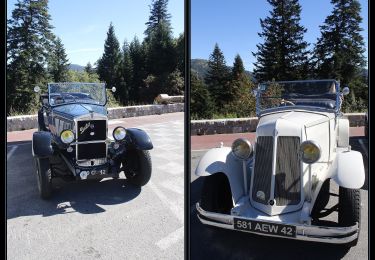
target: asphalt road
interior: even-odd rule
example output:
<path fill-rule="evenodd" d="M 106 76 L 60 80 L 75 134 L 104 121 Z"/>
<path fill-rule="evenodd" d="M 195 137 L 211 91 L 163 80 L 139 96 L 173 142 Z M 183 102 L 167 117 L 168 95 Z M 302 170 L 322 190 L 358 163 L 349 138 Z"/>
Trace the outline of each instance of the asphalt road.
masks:
<path fill-rule="evenodd" d="M 17 136 L 21 136 L 22 132 L 10 134 L 12 141 L 8 138 L 7 163 L 7 259 L 183 259 L 184 245 L 184 196 L 184 137 L 183 112 L 172 115 L 151 116 L 135 119 L 109 120 L 110 130 L 119 125 L 127 127 L 136 119 L 135 125 L 144 130 L 150 135 L 154 148 L 151 152 L 153 170 L 151 180 L 146 186 L 139 188 L 129 185 L 122 173 L 119 180 L 107 178 L 98 183 L 84 182 L 66 182 L 54 179 L 55 190 L 52 200 L 44 201 L 39 198 L 36 179 L 31 152 L 31 143 L 24 134 L 21 142 L 13 141 Z"/>
<path fill-rule="evenodd" d="M 361 190 L 362 203 L 361 216 L 361 228 L 359 241 L 357 246 L 348 250 L 336 245 L 298 241 L 285 239 L 265 237 L 257 235 L 212 227 L 204 225 L 200 222 L 196 215 L 195 203 L 199 200 L 203 180 L 195 176 L 194 172 L 199 160 L 205 152 L 204 150 L 192 151 L 191 156 L 191 181 L 190 214 L 190 237 L 191 259 L 298 259 L 311 259 L 315 260 L 320 259 L 368 259 L 368 163 L 367 150 L 368 144 L 367 140 L 362 137 L 353 137 L 349 139 L 353 150 L 361 151 L 363 156 L 366 173 L 366 180 L 364 185 Z M 337 211 L 325 218 L 326 220 L 337 221 Z M 338 194 L 338 187 L 331 180 L 331 192 Z M 338 199 L 333 196 L 330 200 L 329 205 L 335 205 Z"/>

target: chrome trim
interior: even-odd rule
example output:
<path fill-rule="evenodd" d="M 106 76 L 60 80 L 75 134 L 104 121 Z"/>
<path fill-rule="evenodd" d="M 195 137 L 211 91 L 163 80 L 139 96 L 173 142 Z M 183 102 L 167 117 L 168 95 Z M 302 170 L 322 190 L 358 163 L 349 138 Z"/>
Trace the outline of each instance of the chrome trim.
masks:
<path fill-rule="evenodd" d="M 358 233 L 359 229 L 358 223 L 352 226 L 348 227 L 337 227 L 317 226 L 295 223 L 285 223 L 281 222 L 267 221 L 256 219 L 240 216 L 236 216 L 205 211 L 200 206 L 197 202 L 196 207 L 198 213 L 198 217 L 200 221 L 204 224 L 237 231 L 258 234 L 258 235 L 276 237 L 291 239 L 308 241 L 329 243 L 336 244 L 343 244 L 348 243 L 354 240 L 358 237 Z M 296 227 L 296 237 L 287 237 L 270 234 L 257 233 L 257 232 L 241 230 L 235 230 L 233 225 L 234 221 L 234 217 L 243 219 L 250 220 L 267 223 L 274 223 L 279 224 L 292 225 Z M 206 219 L 202 218 L 201 216 L 205 217 Z"/>
<path fill-rule="evenodd" d="M 76 162 L 78 166 L 99 166 L 103 165 L 107 162 L 107 158 L 98 158 L 96 159 L 80 160 L 79 160 Z M 91 165 L 91 162 L 94 161 L 94 165 Z"/>
<path fill-rule="evenodd" d="M 99 140 L 95 141 L 89 141 L 75 142 L 70 143 L 70 145 L 86 144 L 93 143 L 99 143 L 106 142 L 106 140 Z"/>

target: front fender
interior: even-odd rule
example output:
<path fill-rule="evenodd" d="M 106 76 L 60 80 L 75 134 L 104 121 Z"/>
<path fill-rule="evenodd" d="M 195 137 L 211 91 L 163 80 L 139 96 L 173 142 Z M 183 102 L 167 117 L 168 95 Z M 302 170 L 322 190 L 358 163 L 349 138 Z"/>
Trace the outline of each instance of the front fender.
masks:
<path fill-rule="evenodd" d="M 128 140 L 131 144 L 135 146 L 136 149 L 141 150 L 149 150 L 153 149 L 153 145 L 150 138 L 146 132 L 140 129 L 136 128 L 127 128 L 126 131 L 129 139 Z"/>
<path fill-rule="evenodd" d="M 232 194 L 233 202 L 235 203 L 245 194 L 244 185 L 243 166 L 243 162 L 235 157 L 231 152 L 231 148 L 227 147 L 223 147 L 221 148 L 213 148 L 203 155 L 199 162 L 195 172 L 196 176 L 207 176 L 212 175 L 216 173 L 223 173 L 227 176 L 230 186 Z M 248 186 L 249 188 L 251 160 L 248 160 L 246 163 Z"/>
<path fill-rule="evenodd" d="M 33 157 L 39 158 L 43 158 L 51 156 L 53 153 L 53 149 L 51 144 L 52 136 L 50 132 L 42 131 L 38 131 L 33 133 L 32 142 L 32 153 Z"/>
<path fill-rule="evenodd" d="M 365 172 L 363 162 L 362 154 L 357 151 L 348 151 L 346 152 L 338 153 L 336 161 L 337 162 L 336 173 L 331 178 L 340 186 L 351 189 L 357 189 L 361 188 L 364 184 L 365 180 Z"/>

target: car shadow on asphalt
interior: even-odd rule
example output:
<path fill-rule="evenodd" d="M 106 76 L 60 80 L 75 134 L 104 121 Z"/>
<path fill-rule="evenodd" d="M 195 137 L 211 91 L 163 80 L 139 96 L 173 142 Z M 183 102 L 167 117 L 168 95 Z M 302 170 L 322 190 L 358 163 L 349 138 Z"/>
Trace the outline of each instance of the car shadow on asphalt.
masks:
<path fill-rule="evenodd" d="M 336 245 L 301 241 L 268 237 L 247 233 L 239 232 L 203 225 L 197 217 L 197 212 L 194 206 L 199 199 L 203 182 L 203 178 L 199 178 L 191 183 L 190 212 L 190 254 L 192 259 L 203 259 L 207 258 L 216 259 L 305 259 L 340 259 L 348 253 L 348 249 L 344 247 Z"/>
<path fill-rule="evenodd" d="M 16 197 L 8 193 L 7 200 L 7 219 L 15 218 L 22 216 L 41 215 L 45 217 L 61 214 L 66 214 L 76 212 L 83 214 L 95 214 L 105 212 L 105 209 L 100 205 L 112 205 L 125 203 L 137 197 L 141 191 L 141 187 L 136 187 L 130 184 L 124 179 L 105 179 L 100 182 L 88 182 L 80 181 L 63 183 L 65 181 L 54 179 L 54 189 L 52 197 L 48 200 L 42 200 L 39 196 L 36 181 L 33 189 Z"/>

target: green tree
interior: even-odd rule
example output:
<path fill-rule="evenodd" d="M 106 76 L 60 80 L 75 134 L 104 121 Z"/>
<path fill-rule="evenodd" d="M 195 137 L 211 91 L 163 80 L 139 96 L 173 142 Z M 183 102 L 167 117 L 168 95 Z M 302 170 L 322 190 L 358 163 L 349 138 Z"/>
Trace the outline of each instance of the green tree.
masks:
<path fill-rule="evenodd" d="M 176 44 L 175 42 L 176 48 L 177 65 L 177 69 L 181 72 L 181 74 L 184 79 L 185 73 L 185 38 L 183 33 L 179 35 L 179 36 L 176 40 Z"/>
<path fill-rule="evenodd" d="M 192 119 L 208 119 L 212 118 L 214 111 L 214 104 L 211 98 L 207 87 L 203 81 L 198 77 L 197 73 L 191 72 L 191 82 L 190 105 L 190 111 Z"/>
<path fill-rule="evenodd" d="M 7 22 L 8 26 L 7 35 L 7 107 L 7 115 L 12 111 L 17 111 L 21 113 L 26 113 L 31 109 L 35 109 L 37 101 L 35 93 L 33 91 L 34 86 L 38 85 L 42 87 L 47 83 L 47 77 L 46 64 L 49 58 L 49 54 L 51 53 L 54 36 L 51 30 L 53 28 L 50 22 L 51 18 L 48 12 L 48 0 L 42 0 L 37 1 L 27 0 L 18 0 L 12 13 L 11 17 Z"/>
<path fill-rule="evenodd" d="M 114 31 L 114 27 L 111 22 L 107 33 L 107 37 L 105 41 L 104 50 L 102 57 L 98 60 L 97 65 L 97 71 L 100 80 L 105 82 L 108 88 L 114 87 L 119 88 L 120 79 L 121 75 L 121 57 L 120 46 Z M 115 92 L 115 97 L 118 98 L 117 92 Z"/>
<path fill-rule="evenodd" d="M 93 74 L 95 73 L 95 69 L 93 67 L 90 62 L 88 62 L 84 69 L 84 71 L 88 73 L 89 74 Z"/>
<path fill-rule="evenodd" d="M 217 108 L 218 109 L 222 108 L 224 104 L 231 100 L 232 100 L 232 95 L 230 92 L 230 72 L 226 64 L 224 56 L 217 43 L 216 43 L 212 54 L 210 55 L 208 63 L 208 70 L 207 74 L 205 78 L 205 82 L 207 86 L 211 96 Z"/>
<path fill-rule="evenodd" d="M 151 5 L 150 8 L 150 14 L 149 19 L 146 23 L 147 27 L 145 31 L 146 39 L 147 42 L 150 38 L 150 37 L 155 30 L 157 30 L 157 28 L 162 22 L 167 27 L 166 29 L 167 31 L 171 31 L 171 27 L 170 20 L 171 16 L 168 12 L 167 5 L 168 7 L 168 0 L 153 0 Z"/>
<path fill-rule="evenodd" d="M 57 38 L 54 43 L 53 49 L 52 50 L 52 54 L 49 60 L 49 72 L 54 82 L 63 82 L 67 81 L 67 75 L 69 68 L 69 64 L 68 60 L 67 55 L 65 52 L 65 49 L 60 38 Z"/>
<path fill-rule="evenodd" d="M 123 104 L 128 104 L 130 100 L 131 101 L 135 101 L 131 96 L 131 92 L 133 92 L 133 65 L 129 49 L 129 45 L 127 41 L 125 39 L 122 50 L 121 72 L 121 80 L 120 84 L 119 95 L 120 99 Z"/>
<path fill-rule="evenodd" d="M 350 0 L 346 1 L 338 0 L 330 0 L 334 7 L 331 14 L 326 18 L 324 24 L 320 27 L 321 31 L 321 35 L 318 39 L 314 49 L 314 62 L 316 75 L 320 78 L 333 78 L 339 80 L 342 85 L 350 85 L 352 94 L 350 99 L 353 103 L 367 103 L 368 95 L 368 82 L 366 76 L 362 73 L 366 64 L 364 55 L 365 49 L 364 40 L 360 33 L 363 29 L 359 26 L 363 19 L 360 15 L 361 8 L 360 3 L 356 0 Z M 347 107 L 359 107 L 356 105 L 351 105 Z"/>
<path fill-rule="evenodd" d="M 309 52 L 307 50 L 308 44 L 303 38 L 304 34 L 307 30 L 300 24 L 300 19 L 301 7 L 297 0 L 266 0 L 273 7 L 269 17 L 260 20 L 262 32 L 257 34 L 265 41 L 257 45 L 257 52 L 253 53 L 257 60 L 254 64 L 254 70 L 255 76 L 258 81 L 269 81 L 273 79 L 278 80 L 286 80 L 307 79 L 309 72 L 309 63 L 308 56 Z"/>
<path fill-rule="evenodd" d="M 140 43 L 136 36 L 132 41 L 129 46 L 129 52 L 132 63 L 133 68 L 132 87 L 129 96 L 130 100 L 133 100 L 138 103 L 145 101 L 145 97 L 140 94 L 145 87 L 144 80 L 147 76 L 146 65 L 146 49 L 145 44 Z"/>

